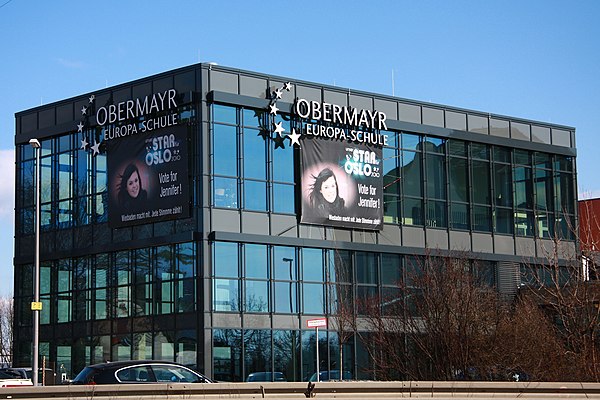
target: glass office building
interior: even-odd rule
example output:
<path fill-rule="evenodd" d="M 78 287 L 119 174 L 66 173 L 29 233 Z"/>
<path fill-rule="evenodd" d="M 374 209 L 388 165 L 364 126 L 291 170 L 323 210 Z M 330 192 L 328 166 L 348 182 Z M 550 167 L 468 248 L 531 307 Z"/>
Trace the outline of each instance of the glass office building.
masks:
<path fill-rule="evenodd" d="M 360 319 L 360 300 L 393 290 L 408 264 L 432 251 L 444 255 L 460 249 L 479 261 L 475 270 L 501 293 L 514 294 L 521 282 L 521 265 L 543 263 L 558 236 L 565 264 L 578 245 L 571 229 L 576 223 L 575 128 L 421 102 L 206 64 L 198 64 L 16 113 L 15 330 L 15 365 L 30 365 L 36 214 L 36 151 L 40 152 L 40 294 L 43 308 L 40 314 L 40 353 L 58 371 L 73 377 L 83 366 L 107 360 L 162 359 L 193 365 L 215 379 L 240 382 L 253 372 L 284 372 L 287 380 L 304 381 L 315 372 L 315 330 L 307 327 L 307 320 L 335 316 L 335 303 L 345 302 Z M 323 164 L 334 173 L 342 207 L 322 215 L 312 212 L 316 172 Z M 360 335 L 352 335 L 343 346 L 343 369 L 355 378 L 369 378 L 367 354 Z M 336 329 L 319 329 L 319 352 L 322 370 L 335 369 L 340 356 Z M 42 143 L 37 151 L 28 144 L 33 137 Z M 344 292 L 327 290 L 334 284 L 344 288 Z"/>

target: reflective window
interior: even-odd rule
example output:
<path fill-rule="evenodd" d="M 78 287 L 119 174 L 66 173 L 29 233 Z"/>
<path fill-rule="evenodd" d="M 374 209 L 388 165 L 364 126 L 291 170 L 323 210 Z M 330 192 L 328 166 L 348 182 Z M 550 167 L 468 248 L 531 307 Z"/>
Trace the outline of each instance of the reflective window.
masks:
<path fill-rule="evenodd" d="M 268 271 L 269 267 L 267 262 L 268 256 L 267 245 L 247 244 L 244 247 L 245 255 L 246 277 L 256 279 L 268 279 Z"/>
<path fill-rule="evenodd" d="M 214 276 L 223 277 L 230 277 L 235 278 L 239 277 L 238 262 L 238 247 L 237 243 L 220 242 L 216 242 L 213 244 L 214 252 L 214 256 L 213 260 L 214 266 Z"/>
<path fill-rule="evenodd" d="M 218 175 L 237 176 L 237 138 L 236 127 L 224 125 L 214 124 L 213 142 L 213 173 Z"/>
<path fill-rule="evenodd" d="M 244 208 L 248 210 L 263 211 L 267 211 L 267 186 L 266 182 L 260 181 L 248 180 L 244 180 Z"/>
<path fill-rule="evenodd" d="M 302 251 L 302 263 L 303 279 L 306 281 L 321 282 L 325 282 L 323 263 L 323 251 L 320 249 L 303 248 Z"/>

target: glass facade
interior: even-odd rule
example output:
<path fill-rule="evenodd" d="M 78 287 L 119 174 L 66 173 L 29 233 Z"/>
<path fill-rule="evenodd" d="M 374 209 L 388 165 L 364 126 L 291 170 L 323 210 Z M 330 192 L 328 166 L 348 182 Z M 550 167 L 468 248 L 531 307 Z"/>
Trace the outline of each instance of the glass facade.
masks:
<path fill-rule="evenodd" d="M 175 88 L 178 94 L 177 118 L 189 131 L 190 217 L 111 229 L 108 219 L 109 174 L 106 150 L 96 154 L 81 147 L 81 136 L 102 138 L 101 128 L 90 123 L 78 131 L 75 121 L 53 127 L 47 132 L 25 124 L 37 110 L 17 114 L 15 268 L 15 365 L 30 366 L 34 261 L 36 155 L 27 142 L 30 137 L 40 137 L 41 235 L 40 295 L 42 300 L 40 353 L 55 369 L 72 377 L 87 364 L 109 360 L 142 359 L 172 360 L 195 367 L 218 380 L 242 381 L 255 372 L 282 372 L 288 381 L 308 380 L 316 371 L 316 350 L 323 370 L 344 369 L 352 379 L 369 379 L 368 333 L 357 330 L 345 336 L 333 325 L 316 333 L 306 327 L 306 319 L 347 315 L 360 319 L 368 311 L 367 302 L 377 299 L 381 314 L 390 314 L 399 301 L 410 311 L 412 300 L 401 297 L 399 286 L 406 283 L 407 269 L 427 253 L 424 238 L 444 233 L 449 239 L 441 251 L 464 250 L 477 253 L 478 261 L 469 264 L 474 275 L 501 291 L 506 271 L 498 266 L 497 259 L 521 265 L 523 256 L 515 251 L 518 240 L 540 243 L 557 238 L 575 246 L 572 230 L 577 217 L 575 207 L 575 158 L 570 149 L 530 142 L 532 136 L 521 133 L 541 130 L 540 124 L 489 119 L 478 114 L 386 100 L 398 107 L 399 121 L 389 121 L 383 153 L 383 232 L 370 232 L 299 224 L 300 150 L 272 138 L 272 126 L 279 123 L 287 133 L 302 123 L 288 113 L 294 97 L 281 99 L 282 113 L 271 115 L 264 96 L 249 96 L 238 79 L 242 72 L 222 68 L 218 74 L 203 64 L 97 93 L 97 97 L 107 104 L 129 101 L 146 93 Z M 88 102 L 82 97 L 66 102 L 76 111 Z M 265 93 L 279 83 L 261 75 Z M 489 135 L 499 132 L 519 136 L 488 140 Z M 453 247 L 456 234 L 468 239 Z M 306 92 L 315 94 L 314 87 L 305 87 Z M 154 114 L 135 120 L 140 124 Z M 503 248 L 495 243 L 512 243 Z"/>

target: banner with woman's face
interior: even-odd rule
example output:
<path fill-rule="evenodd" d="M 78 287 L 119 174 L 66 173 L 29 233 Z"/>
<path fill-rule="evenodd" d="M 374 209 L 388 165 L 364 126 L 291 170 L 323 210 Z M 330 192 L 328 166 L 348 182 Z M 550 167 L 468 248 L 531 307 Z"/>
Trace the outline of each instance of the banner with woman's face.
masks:
<path fill-rule="evenodd" d="M 109 226 L 113 228 L 188 217 L 190 213 L 190 204 L 187 143 L 188 139 L 187 126 L 175 126 L 156 130 L 148 133 L 139 134 L 113 139 L 108 142 L 107 155 Z"/>
<path fill-rule="evenodd" d="M 301 179 L 302 199 L 301 223 L 344 227 L 360 229 L 378 230 L 382 229 L 383 209 L 382 149 L 368 144 L 304 135 L 301 146 L 302 160 L 302 175 Z"/>

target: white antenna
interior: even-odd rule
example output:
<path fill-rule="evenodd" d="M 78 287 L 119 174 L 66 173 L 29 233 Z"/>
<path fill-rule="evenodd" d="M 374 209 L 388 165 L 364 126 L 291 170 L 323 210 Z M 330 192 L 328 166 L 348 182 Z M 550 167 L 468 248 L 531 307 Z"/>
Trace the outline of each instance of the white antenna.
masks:
<path fill-rule="evenodd" d="M 394 69 L 392 69 L 391 74 L 392 93 L 392 96 L 395 96 L 395 88 L 394 73 Z"/>

